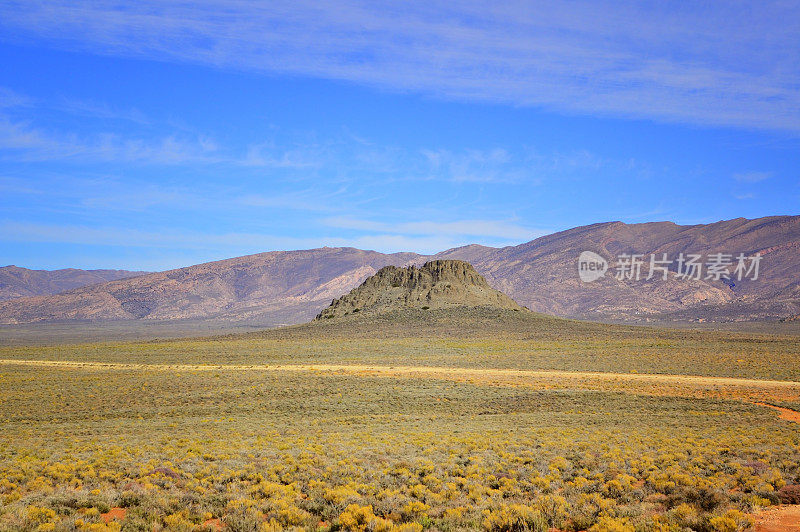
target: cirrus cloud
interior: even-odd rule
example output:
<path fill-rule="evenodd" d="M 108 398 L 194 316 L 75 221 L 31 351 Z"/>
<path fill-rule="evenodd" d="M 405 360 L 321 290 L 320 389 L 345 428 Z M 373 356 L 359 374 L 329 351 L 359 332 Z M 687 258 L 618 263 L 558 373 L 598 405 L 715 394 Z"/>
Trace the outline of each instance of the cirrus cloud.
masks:
<path fill-rule="evenodd" d="M 756 8 L 746 3 L 677 3 L 579 0 L 572 2 L 514 0 L 500 3 L 469 2 L 369 2 L 356 0 L 228 1 L 142 0 L 134 3 L 111 0 L 77 3 L 64 0 L 10 1 L 0 4 L 1 39 L 14 42 L 44 41 L 54 46 L 100 54 L 209 65 L 214 67 L 342 80 L 403 92 L 410 91 L 442 98 L 540 107 L 560 112 L 642 118 L 684 123 L 800 131 L 799 61 L 800 8 L 795 2 L 761 1 Z"/>

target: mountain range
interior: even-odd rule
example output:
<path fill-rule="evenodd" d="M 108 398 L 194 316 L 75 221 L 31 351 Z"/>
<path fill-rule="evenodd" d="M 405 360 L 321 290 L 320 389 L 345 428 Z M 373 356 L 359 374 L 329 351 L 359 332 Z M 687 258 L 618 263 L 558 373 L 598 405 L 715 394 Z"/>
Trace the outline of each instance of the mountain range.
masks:
<path fill-rule="evenodd" d="M 94 270 L 85 270 L 72 268 L 55 270 L 33 270 L 10 265 L 12 266 L 0 267 L 0 301 L 32 296 L 51 295 L 67 291 L 71 289 L 142 275 L 150 272 L 102 269 Z"/>
<path fill-rule="evenodd" d="M 417 266 L 434 259 L 455 259 L 470 262 L 489 284 L 534 311 L 562 316 L 606 320 L 651 321 L 728 321 L 793 319 L 800 315 L 800 216 L 775 216 L 751 220 L 742 218 L 709 224 L 679 225 L 669 222 L 634 224 L 611 222 L 579 227 L 545 236 L 520 245 L 500 248 L 470 245 L 427 256 L 414 253 L 387 254 L 350 248 L 322 248 L 298 251 L 274 251 L 154 273 L 118 272 L 119 278 L 107 281 L 96 271 L 74 274 L 92 283 L 57 293 L 56 274 L 6 275 L 0 285 L 7 300 L 0 302 L 0 324 L 72 320 L 214 320 L 252 323 L 267 326 L 297 323 L 311 319 L 334 300 L 344 295 L 385 266 Z M 731 274 L 738 256 L 760 257 L 758 277 L 706 278 L 707 269 L 699 278 L 680 278 L 679 256 L 701 255 L 704 263 L 720 252 L 731 262 Z M 594 282 L 583 282 L 578 275 L 578 258 L 586 250 L 608 261 L 607 272 Z M 640 279 L 626 277 L 625 256 L 638 255 L 643 264 Z M 670 259 L 665 280 L 661 271 L 647 280 L 650 256 Z M 29 279 L 15 286 L 9 279 Z"/>

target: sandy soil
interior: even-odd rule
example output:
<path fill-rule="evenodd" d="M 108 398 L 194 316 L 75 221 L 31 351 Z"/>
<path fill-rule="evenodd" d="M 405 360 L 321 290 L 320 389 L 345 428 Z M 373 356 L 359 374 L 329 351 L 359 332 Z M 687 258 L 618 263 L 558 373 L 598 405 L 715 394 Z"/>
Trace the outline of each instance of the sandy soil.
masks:
<path fill-rule="evenodd" d="M 100 516 L 104 523 L 108 523 L 112 521 L 117 520 L 121 521 L 125 519 L 127 512 L 126 508 L 117 507 L 113 507 L 106 513 L 101 514 Z"/>
<path fill-rule="evenodd" d="M 778 507 L 768 508 L 763 511 L 756 516 L 756 521 L 755 532 L 795 532 L 800 531 L 800 505 L 783 505 Z"/>
<path fill-rule="evenodd" d="M 767 407 L 772 409 L 778 412 L 780 419 L 790 421 L 796 423 L 800 423 L 800 412 L 791 409 L 760 402 L 756 402 L 757 405 Z"/>
<path fill-rule="evenodd" d="M 329 372 L 352 374 L 393 375 L 451 375 L 455 374 L 464 376 L 531 377 L 539 378 L 556 377 L 585 377 L 610 381 L 628 381 L 662 383 L 737 386 L 773 388 L 777 387 L 800 388 L 800 382 L 684 375 L 588 372 L 525 370 L 509 369 L 448 367 L 428 366 L 389 366 L 350 364 L 255 365 L 167 364 L 139 364 L 69 361 L 0 359 L 0 365 L 17 365 L 46 367 L 121 370 L 192 371 L 290 371 Z"/>
<path fill-rule="evenodd" d="M 568 388 L 572 389 L 611 390 L 651 396 L 710 398 L 736 400 L 750 403 L 769 402 L 800 402 L 800 382 L 686 375 L 531 370 L 464 367 L 344 364 L 224 365 L 212 364 L 156 364 L 4 359 L 0 359 L 0 366 L 9 365 L 55 368 L 72 371 L 88 370 L 97 371 L 131 371 L 200 372 L 241 371 L 254 372 L 304 372 L 335 375 L 358 375 L 391 378 L 425 378 L 497 385 L 533 387 L 545 389 Z"/>

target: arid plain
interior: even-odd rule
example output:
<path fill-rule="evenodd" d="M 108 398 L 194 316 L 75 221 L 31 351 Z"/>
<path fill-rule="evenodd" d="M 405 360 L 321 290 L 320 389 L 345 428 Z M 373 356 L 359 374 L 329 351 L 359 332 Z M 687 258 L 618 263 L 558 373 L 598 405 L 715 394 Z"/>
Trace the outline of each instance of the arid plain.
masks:
<path fill-rule="evenodd" d="M 377 530 L 745 530 L 772 514 L 763 511 L 797 496 L 793 486 L 800 481 L 800 427 L 768 405 L 800 409 L 800 338 L 788 335 L 660 329 L 587 323 L 510 310 L 476 308 L 468 309 L 409 309 L 373 315 L 353 315 L 270 331 L 199 339 L 0 348 L 0 479 L 0 530 L 252 530 L 256 529 Z"/>

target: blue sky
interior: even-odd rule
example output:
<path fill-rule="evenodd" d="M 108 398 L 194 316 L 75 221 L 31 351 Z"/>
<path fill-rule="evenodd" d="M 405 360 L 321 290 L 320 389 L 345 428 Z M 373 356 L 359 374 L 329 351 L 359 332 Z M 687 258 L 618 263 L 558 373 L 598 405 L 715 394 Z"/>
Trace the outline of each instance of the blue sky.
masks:
<path fill-rule="evenodd" d="M 499 246 L 520 243 L 551 232 L 600 221 L 703 223 L 732 218 L 800 213 L 800 9 L 795 2 L 505 2 L 501 3 L 301 1 L 93 2 L 0 1 L 0 263 L 47 269 L 60 267 L 164 269 L 262 251 L 345 245 L 382 251 L 433 252 L 469 243 Z"/>

